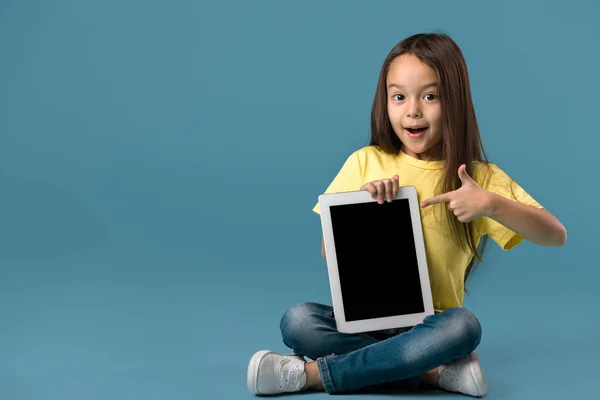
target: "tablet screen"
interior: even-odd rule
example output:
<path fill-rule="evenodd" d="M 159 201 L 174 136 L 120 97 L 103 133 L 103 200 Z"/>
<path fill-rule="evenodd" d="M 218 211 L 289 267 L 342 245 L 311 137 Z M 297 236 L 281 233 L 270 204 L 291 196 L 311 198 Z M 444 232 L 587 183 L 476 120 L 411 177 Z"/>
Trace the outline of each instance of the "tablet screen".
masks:
<path fill-rule="evenodd" d="M 347 321 L 353 321 L 424 312 L 424 307 L 408 199 L 396 199 L 390 203 L 386 202 L 382 204 L 371 202 L 330 206 L 330 212 L 345 316 Z"/>

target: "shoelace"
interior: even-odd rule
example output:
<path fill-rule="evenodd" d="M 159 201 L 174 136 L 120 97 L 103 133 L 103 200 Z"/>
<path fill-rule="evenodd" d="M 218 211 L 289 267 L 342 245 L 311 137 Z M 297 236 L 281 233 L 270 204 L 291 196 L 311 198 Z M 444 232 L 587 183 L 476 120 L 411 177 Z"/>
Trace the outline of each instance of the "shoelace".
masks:
<path fill-rule="evenodd" d="M 286 364 L 292 361 L 289 357 L 285 357 L 280 360 L 278 366 L 280 370 L 279 389 L 281 390 L 285 387 L 289 388 L 290 384 L 290 381 L 294 383 L 292 385 L 294 389 L 297 386 L 298 382 L 299 368 L 297 364 L 286 370 L 282 367 Z"/>

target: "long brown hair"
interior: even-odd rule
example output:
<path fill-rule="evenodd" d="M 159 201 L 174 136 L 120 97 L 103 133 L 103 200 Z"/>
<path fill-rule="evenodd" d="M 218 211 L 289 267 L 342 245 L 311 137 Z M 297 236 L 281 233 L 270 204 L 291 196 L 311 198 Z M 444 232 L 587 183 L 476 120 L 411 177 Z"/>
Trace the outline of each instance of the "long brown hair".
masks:
<path fill-rule="evenodd" d="M 386 153 L 398 154 L 402 144 L 391 126 L 387 112 L 387 97 L 386 79 L 391 62 L 397 57 L 403 54 L 410 54 L 417 57 L 436 72 L 440 81 L 439 91 L 442 114 L 442 156 L 446 164 L 435 193 L 440 194 L 458 189 L 462 185 L 457 171 L 461 164 L 465 164 L 467 173 L 473 177 L 473 161 L 478 161 L 489 165 L 480 135 L 472 99 L 467 67 L 463 54 L 458 46 L 448 35 L 441 33 L 420 33 L 406 38 L 394 46 L 384 61 L 379 77 L 371 113 L 371 136 L 370 145 L 376 146 Z M 461 223 L 447 207 L 442 207 L 445 211 L 446 218 L 458 242 L 465 250 L 469 249 L 473 255 L 465 275 L 465 284 L 469 275 L 477 265 L 475 262 L 482 262 L 482 256 L 487 240 L 487 234 L 483 239 L 480 252 L 476 246 L 473 222 Z"/>

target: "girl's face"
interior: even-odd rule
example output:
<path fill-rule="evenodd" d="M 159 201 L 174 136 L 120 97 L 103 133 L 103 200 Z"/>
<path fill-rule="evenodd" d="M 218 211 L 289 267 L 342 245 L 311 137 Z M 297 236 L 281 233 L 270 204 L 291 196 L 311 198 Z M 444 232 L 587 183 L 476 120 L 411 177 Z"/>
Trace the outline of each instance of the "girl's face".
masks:
<path fill-rule="evenodd" d="M 420 61 L 415 55 L 403 54 L 395 59 L 391 64 L 388 72 L 386 84 L 387 90 L 387 108 L 389 120 L 394 131 L 402 143 L 402 151 L 415 158 L 429 161 L 440 160 L 442 143 L 441 110 L 438 87 L 439 81 L 436 72 L 430 67 Z"/>

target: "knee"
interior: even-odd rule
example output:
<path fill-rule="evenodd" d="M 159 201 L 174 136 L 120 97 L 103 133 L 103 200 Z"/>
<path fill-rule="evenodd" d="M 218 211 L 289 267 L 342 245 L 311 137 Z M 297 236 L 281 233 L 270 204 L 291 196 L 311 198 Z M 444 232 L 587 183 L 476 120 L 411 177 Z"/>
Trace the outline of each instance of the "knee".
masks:
<path fill-rule="evenodd" d="M 467 353 L 472 352 L 480 343 L 482 336 L 482 327 L 477 317 L 470 311 L 461 307 L 458 307 L 446 310 L 449 318 L 448 331 L 448 337 L 453 339 L 458 346 L 464 347 Z"/>
<path fill-rule="evenodd" d="M 289 308 L 282 317 L 280 323 L 280 328 L 283 340 L 285 344 L 293 348 L 298 346 L 298 343 L 302 343 L 311 337 L 311 329 L 314 325 L 315 314 L 314 309 L 315 305 L 313 303 L 305 302 L 303 303 L 299 303 Z"/>

